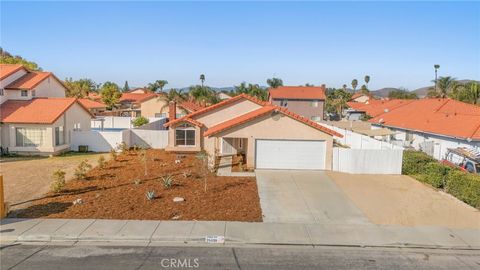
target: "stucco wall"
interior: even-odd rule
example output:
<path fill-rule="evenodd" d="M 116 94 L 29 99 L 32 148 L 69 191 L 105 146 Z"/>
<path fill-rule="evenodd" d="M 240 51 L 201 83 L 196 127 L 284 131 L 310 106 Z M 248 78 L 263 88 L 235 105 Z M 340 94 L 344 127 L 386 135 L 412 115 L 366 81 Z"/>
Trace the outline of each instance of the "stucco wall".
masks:
<path fill-rule="evenodd" d="M 333 137 L 323 132 L 282 114 L 278 113 L 273 113 L 268 115 L 267 115 L 217 134 L 205 140 L 205 148 L 212 156 L 215 152 L 215 144 L 212 137 L 220 137 L 247 138 L 247 144 L 246 152 L 247 160 L 247 167 L 251 168 L 255 167 L 255 139 L 278 139 L 301 140 L 326 140 L 326 169 L 330 170 L 332 167 L 332 157 Z"/>
<path fill-rule="evenodd" d="M 229 120 L 257 109 L 261 107 L 261 106 L 255 103 L 245 99 L 242 99 L 226 106 L 221 107 L 206 113 L 202 114 L 197 117 L 194 117 L 196 120 L 204 124 L 205 126 L 210 127 L 225 121 Z"/>
<path fill-rule="evenodd" d="M 39 84 L 34 88 L 36 91 L 36 97 L 65 97 L 65 91 L 66 91 L 65 87 L 52 76 L 50 76 L 50 77 L 46 79 Z M 31 95 L 31 93 L 28 94 Z"/>
<path fill-rule="evenodd" d="M 27 73 L 25 70 L 22 69 L 16 72 L 4 79 L 0 81 L 0 88 L 2 89 L 9 84 L 23 76 Z M 0 104 L 12 97 L 17 95 L 15 93 L 15 92 L 11 90 L 5 90 L 3 96 L 0 96 Z"/>
<path fill-rule="evenodd" d="M 141 104 L 141 115 L 145 117 L 155 117 L 156 112 L 157 113 L 166 113 L 166 117 L 168 118 L 170 117 L 169 112 L 169 107 L 167 101 L 163 99 L 157 98 L 153 98 L 151 99 L 146 101 L 142 103 Z M 182 108 L 177 105 L 176 108 L 177 114 L 181 114 L 186 115 L 188 112 Z"/>
<path fill-rule="evenodd" d="M 313 100 L 295 100 L 287 99 L 287 104 L 286 108 L 291 111 L 312 120 L 314 120 L 311 118 L 315 116 L 320 117 L 321 120 L 324 119 L 324 100 L 317 100 L 318 102 L 318 106 L 313 108 L 312 103 Z M 280 106 L 283 99 L 273 99 L 272 102 L 275 105 Z"/>

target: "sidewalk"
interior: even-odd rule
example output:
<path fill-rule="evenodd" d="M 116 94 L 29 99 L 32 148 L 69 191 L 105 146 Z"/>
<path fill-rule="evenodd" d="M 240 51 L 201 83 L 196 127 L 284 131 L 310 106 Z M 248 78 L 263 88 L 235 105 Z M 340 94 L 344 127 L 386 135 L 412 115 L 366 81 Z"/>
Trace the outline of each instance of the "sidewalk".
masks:
<path fill-rule="evenodd" d="M 468 229 L 450 229 L 439 227 L 411 227 L 368 225 L 322 224 L 274 223 L 225 222 L 221 221 L 147 221 L 76 219 L 2 219 L 0 230 L 0 239 L 2 243 L 21 242 L 36 242 L 67 241 L 80 243 L 85 242 L 113 242 L 117 244 L 152 245 L 159 245 L 168 243 L 179 244 L 205 244 L 205 236 L 225 236 L 225 242 L 211 245 L 288 245 L 333 246 L 390 247 L 410 247 L 460 249 L 480 249 L 480 230 Z"/>

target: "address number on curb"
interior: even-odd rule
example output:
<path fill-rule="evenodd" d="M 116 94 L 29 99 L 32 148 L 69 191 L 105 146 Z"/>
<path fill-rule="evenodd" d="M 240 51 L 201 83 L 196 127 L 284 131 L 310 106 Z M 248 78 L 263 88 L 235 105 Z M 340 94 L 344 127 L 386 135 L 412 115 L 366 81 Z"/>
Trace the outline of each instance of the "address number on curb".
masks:
<path fill-rule="evenodd" d="M 211 244 L 223 244 L 225 241 L 225 237 L 223 236 L 206 236 L 205 238 L 205 242 Z"/>

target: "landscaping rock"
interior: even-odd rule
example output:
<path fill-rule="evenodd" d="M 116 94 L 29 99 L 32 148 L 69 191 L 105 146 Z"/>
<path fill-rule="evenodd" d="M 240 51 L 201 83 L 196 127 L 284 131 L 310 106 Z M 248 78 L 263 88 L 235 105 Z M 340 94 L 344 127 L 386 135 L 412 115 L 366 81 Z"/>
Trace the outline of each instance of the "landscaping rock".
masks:
<path fill-rule="evenodd" d="M 184 198 L 180 197 L 174 197 L 173 201 L 176 202 L 183 202 L 186 200 Z"/>
<path fill-rule="evenodd" d="M 77 200 L 73 201 L 73 205 L 78 205 L 76 204 L 80 205 L 83 204 L 83 200 L 79 198 L 80 199 L 75 199 Z"/>
<path fill-rule="evenodd" d="M 171 218 L 172 220 L 176 220 L 180 219 L 181 216 L 179 215 L 177 215 Z"/>

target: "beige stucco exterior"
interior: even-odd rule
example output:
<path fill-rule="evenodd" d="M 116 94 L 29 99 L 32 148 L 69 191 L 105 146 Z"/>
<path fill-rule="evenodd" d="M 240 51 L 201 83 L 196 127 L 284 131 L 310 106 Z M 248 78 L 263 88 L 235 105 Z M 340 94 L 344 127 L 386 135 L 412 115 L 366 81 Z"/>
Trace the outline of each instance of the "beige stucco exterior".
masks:
<path fill-rule="evenodd" d="M 141 113 L 142 116 L 147 117 L 156 117 L 157 113 L 157 117 L 162 114 L 165 114 L 165 117 L 170 118 L 169 111 L 168 101 L 164 99 L 160 98 L 153 98 L 143 102 L 140 107 Z M 184 109 L 177 105 L 176 110 L 177 114 L 184 115 L 188 114 L 188 112 Z"/>
<path fill-rule="evenodd" d="M 210 111 L 206 113 L 202 114 L 197 117 L 194 117 L 194 119 L 202 123 L 207 127 L 210 127 L 234 118 L 247 113 L 255 110 L 261 108 L 261 106 L 251 101 L 245 99 L 241 99 L 230 104 Z"/>
<path fill-rule="evenodd" d="M 367 102 L 370 98 L 370 97 L 366 95 L 362 95 L 357 97 L 353 99 L 351 100 L 353 101 L 363 103 Z"/>

